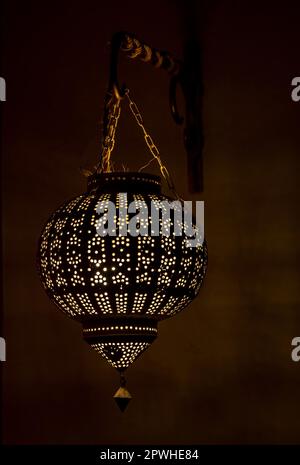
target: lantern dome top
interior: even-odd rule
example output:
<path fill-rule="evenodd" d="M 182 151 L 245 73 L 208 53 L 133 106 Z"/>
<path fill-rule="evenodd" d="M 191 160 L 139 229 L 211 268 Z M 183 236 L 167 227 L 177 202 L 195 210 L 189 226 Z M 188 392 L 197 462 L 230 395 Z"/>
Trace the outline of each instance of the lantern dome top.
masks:
<path fill-rule="evenodd" d="M 161 179 L 159 176 L 151 174 L 138 172 L 111 172 L 109 173 L 96 173 L 88 178 L 88 191 L 100 190 L 107 192 L 114 192 L 118 191 L 120 192 L 155 193 L 161 193 Z"/>

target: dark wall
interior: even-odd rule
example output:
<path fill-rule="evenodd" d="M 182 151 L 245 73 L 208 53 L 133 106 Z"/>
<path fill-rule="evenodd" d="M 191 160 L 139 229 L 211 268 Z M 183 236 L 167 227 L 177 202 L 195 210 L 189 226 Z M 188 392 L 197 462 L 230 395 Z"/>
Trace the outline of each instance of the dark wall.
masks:
<path fill-rule="evenodd" d="M 84 190 L 85 181 L 78 168 L 93 166 L 99 153 L 102 106 L 108 71 L 108 42 L 113 32 L 127 29 L 153 45 L 181 55 L 184 34 L 186 2 L 79 2 L 61 2 L 59 7 L 41 2 L 5 3 L 3 72 L 7 83 L 7 96 L 2 120 L 4 265 L 4 333 L 7 343 L 7 363 L 2 364 L 4 388 L 2 422 L 5 443 L 207 443 L 296 442 L 300 441 L 299 402 L 300 365 L 291 361 L 291 339 L 299 334 L 300 313 L 299 270 L 299 193 L 300 144 L 299 133 L 300 103 L 292 103 L 290 96 L 290 80 L 299 74 L 300 7 L 291 2 L 218 0 L 194 7 L 190 4 L 187 10 L 198 22 L 203 43 L 205 152 L 204 157 L 204 194 L 191 196 L 187 191 L 186 163 L 181 131 L 170 119 L 167 95 L 168 77 L 161 71 L 156 71 L 144 64 L 123 60 L 120 71 L 138 104 L 182 195 L 189 199 L 205 199 L 205 224 L 209 250 L 209 267 L 204 286 L 195 302 L 180 315 L 160 325 L 160 338 L 128 371 L 128 386 L 135 398 L 124 415 L 118 411 L 111 397 L 117 387 L 118 378 L 114 370 L 81 339 L 81 327 L 57 311 L 42 289 L 35 268 L 37 241 L 44 222 L 60 203 Z M 124 107 L 114 158 L 135 170 L 149 159 L 143 140 L 128 110 Z"/>

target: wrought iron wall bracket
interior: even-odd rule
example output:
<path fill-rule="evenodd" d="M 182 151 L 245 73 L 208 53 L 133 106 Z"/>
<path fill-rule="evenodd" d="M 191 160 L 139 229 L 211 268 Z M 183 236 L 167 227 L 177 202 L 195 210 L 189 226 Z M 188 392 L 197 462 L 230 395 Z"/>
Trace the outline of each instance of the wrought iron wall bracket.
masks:
<path fill-rule="evenodd" d="M 120 50 L 126 54 L 130 59 L 138 58 L 146 63 L 150 63 L 156 68 L 160 68 L 165 70 L 170 74 L 169 95 L 169 103 L 172 116 L 176 124 L 181 125 L 185 122 L 184 135 L 184 143 L 187 153 L 187 157 L 189 188 L 190 192 L 200 192 L 203 190 L 202 173 L 202 156 L 203 142 L 202 119 L 202 97 L 203 93 L 201 68 L 199 65 L 199 50 L 195 48 L 194 43 L 185 47 L 184 61 L 177 60 L 169 52 L 158 50 L 146 44 L 142 43 L 133 35 L 126 32 L 119 32 L 113 35 L 111 42 L 111 51 L 110 70 L 108 90 L 108 95 L 114 95 L 118 98 L 123 98 L 126 91 L 126 87 L 125 83 L 120 84 L 118 77 L 118 68 L 119 54 Z M 179 85 L 183 93 L 185 102 L 185 117 L 179 114 L 177 103 L 177 89 Z"/>

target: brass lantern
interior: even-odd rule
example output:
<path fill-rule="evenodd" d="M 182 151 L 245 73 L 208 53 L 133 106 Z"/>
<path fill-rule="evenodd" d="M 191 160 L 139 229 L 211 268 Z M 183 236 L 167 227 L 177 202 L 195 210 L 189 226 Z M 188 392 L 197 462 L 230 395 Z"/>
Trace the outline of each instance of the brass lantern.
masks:
<path fill-rule="evenodd" d="M 121 409 L 125 408 L 131 396 L 125 388 L 124 372 L 152 343 L 158 335 L 158 322 L 175 315 L 185 308 L 198 294 L 206 271 L 207 253 L 205 241 L 194 247 L 189 246 L 189 239 L 184 232 L 180 235 L 174 234 L 178 216 L 175 209 L 182 207 L 180 202 L 170 209 L 170 217 L 166 220 L 162 211 L 175 200 L 162 194 L 160 177 L 142 172 L 106 172 L 103 167 L 88 178 L 87 191 L 69 201 L 55 211 L 46 224 L 40 238 L 38 256 L 39 271 L 42 283 L 48 295 L 62 312 L 82 324 L 84 340 L 121 373 L 121 386 L 115 396 Z M 148 230 L 148 234 L 120 234 L 121 212 L 133 204 L 138 208 L 142 204 L 147 207 L 148 214 L 143 219 L 143 227 Z M 107 212 L 110 204 L 115 206 L 115 228 L 112 234 L 102 235 L 98 234 L 99 210 Z M 157 234 L 153 234 L 153 204 L 159 212 L 159 225 L 164 227 L 164 221 L 168 221 L 169 234 L 164 234 L 161 227 Z M 125 221 L 128 225 L 133 214 L 126 213 Z"/>

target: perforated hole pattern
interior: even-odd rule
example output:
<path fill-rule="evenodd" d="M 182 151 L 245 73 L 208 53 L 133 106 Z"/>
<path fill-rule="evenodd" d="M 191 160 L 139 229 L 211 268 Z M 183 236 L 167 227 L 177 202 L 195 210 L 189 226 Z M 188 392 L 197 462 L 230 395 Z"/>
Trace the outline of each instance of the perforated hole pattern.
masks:
<path fill-rule="evenodd" d="M 72 318 L 82 321 L 93 318 L 119 316 L 147 316 L 158 320 L 172 316 L 184 309 L 197 295 L 205 274 L 207 259 L 206 245 L 189 248 L 185 236 L 140 236 L 114 237 L 110 236 L 102 237 L 97 234 L 96 228 L 99 217 L 96 211 L 99 202 L 105 206 L 109 200 L 115 203 L 117 215 L 119 204 L 126 205 L 125 195 L 119 192 L 101 193 L 95 191 L 81 195 L 68 202 L 56 211 L 48 221 L 41 236 L 38 256 L 40 273 L 43 284 L 50 297 L 62 311 Z M 161 201 L 167 199 L 163 195 L 150 193 L 127 193 L 127 203 L 145 201 L 149 207 L 152 200 L 159 205 Z M 151 224 L 151 215 L 145 223 Z"/>

